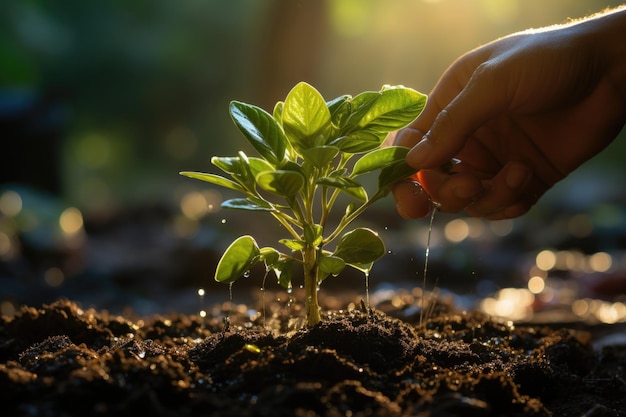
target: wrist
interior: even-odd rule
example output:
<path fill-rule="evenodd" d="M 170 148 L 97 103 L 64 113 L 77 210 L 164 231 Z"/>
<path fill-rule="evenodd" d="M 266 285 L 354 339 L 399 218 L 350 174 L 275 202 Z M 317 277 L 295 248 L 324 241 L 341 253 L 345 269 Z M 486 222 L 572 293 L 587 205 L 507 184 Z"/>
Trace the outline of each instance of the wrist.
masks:
<path fill-rule="evenodd" d="M 585 35 L 589 41 L 589 47 L 593 48 L 597 54 L 599 63 L 606 79 L 613 87 L 626 104 L 626 7 L 622 7 L 611 11 L 594 16 L 583 22 Z"/>

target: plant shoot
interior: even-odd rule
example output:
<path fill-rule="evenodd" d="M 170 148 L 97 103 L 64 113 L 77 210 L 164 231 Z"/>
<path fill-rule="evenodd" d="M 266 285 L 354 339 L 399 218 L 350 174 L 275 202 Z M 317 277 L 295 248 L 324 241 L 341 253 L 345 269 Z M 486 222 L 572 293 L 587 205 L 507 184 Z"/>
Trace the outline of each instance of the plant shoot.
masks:
<path fill-rule="evenodd" d="M 256 212 L 260 215 L 271 216 L 285 228 L 287 237 L 279 240 L 280 248 L 260 247 L 251 235 L 238 237 L 225 251 L 216 268 L 215 278 L 218 282 L 233 283 L 258 263 L 263 263 L 266 269 L 274 272 L 280 285 L 287 289 L 291 288 L 296 266 L 302 267 L 308 325 L 312 326 L 321 321 L 317 287 L 329 276 L 337 276 L 347 265 L 369 274 L 374 262 L 386 253 L 384 243 L 374 230 L 361 227 L 348 230 L 348 226 L 373 203 L 388 194 L 393 183 L 414 174 L 415 170 L 404 161 L 409 148 L 397 146 L 382 147 L 386 134 L 404 127 L 418 116 L 426 103 L 426 95 L 402 86 L 384 86 L 379 92 L 369 91 L 354 96 L 346 95 L 327 101 L 309 84 L 301 82 L 291 90 L 284 101 L 276 104 L 271 114 L 256 106 L 236 101 L 230 103 L 230 114 L 235 124 L 257 152 L 258 156 L 249 156 L 240 151 L 237 156 L 223 157 L 213 156 L 210 162 L 226 175 L 196 172 L 180 172 L 185 176 L 237 191 L 244 196 L 223 201 L 222 207 Z M 376 189 L 368 193 L 361 181 L 364 174 L 378 173 Z M 340 220 L 331 222 L 336 211 Z M 340 193 L 347 195 L 347 199 L 339 198 Z"/>

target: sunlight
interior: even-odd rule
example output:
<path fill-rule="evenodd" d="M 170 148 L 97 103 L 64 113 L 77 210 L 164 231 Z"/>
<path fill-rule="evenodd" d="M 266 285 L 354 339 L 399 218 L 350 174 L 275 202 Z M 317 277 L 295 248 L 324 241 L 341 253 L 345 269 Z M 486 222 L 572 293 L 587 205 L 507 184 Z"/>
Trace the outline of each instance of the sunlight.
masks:
<path fill-rule="evenodd" d="M 368 21 L 371 21 L 371 12 L 372 8 L 364 7 L 360 0 L 336 0 L 329 3 L 331 21 L 336 32 L 344 36 L 359 36 L 366 32 L 368 25 Z"/>
<path fill-rule="evenodd" d="M 519 0 L 480 0 L 480 9 L 482 13 L 487 20 L 499 25 L 506 25 L 515 21 L 519 14 L 520 10 Z"/>

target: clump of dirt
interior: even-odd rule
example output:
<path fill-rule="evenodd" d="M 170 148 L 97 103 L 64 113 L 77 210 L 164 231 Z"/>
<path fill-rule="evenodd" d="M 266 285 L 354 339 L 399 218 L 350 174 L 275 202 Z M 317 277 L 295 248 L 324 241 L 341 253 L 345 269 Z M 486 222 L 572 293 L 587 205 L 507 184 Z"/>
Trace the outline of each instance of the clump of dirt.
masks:
<path fill-rule="evenodd" d="M 23 307 L 13 318 L 3 317 L 0 322 L 0 396 L 3 416 L 116 416 L 137 413 L 156 416 L 468 416 L 626 416 L 626 346 L 609 346 L 598 352 L 593 350 L 588 332 L 514 325 L 493 320 L 483 314 L 456 312 L 450 308 L 441 309 L 422 324 L 370 309 L 335 310 L 326 314 L 321 324 L 285 333 L 274 332 L 260 318 L 248 323 L 244 317 L 231 317 L 231 321 L 245 324 L 226 326 L 220 313 L 207 318 L 175 314 L 142 318 L 126 318 L 91 309 L 84 310 L 71 301 L 60 301 L 40 307 Z"/>

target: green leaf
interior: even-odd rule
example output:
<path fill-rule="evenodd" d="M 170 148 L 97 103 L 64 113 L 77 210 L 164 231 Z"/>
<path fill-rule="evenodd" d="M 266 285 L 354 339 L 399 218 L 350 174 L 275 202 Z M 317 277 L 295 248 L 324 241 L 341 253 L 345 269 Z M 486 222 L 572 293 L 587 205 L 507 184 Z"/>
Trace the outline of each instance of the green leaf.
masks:
<path fill-rule="evenodd" d="M 368 152 L 381 146 L 383 140 L 379 135 L 366 130 L 358 130 L 346 135 L 335 139 L 329 142 L 329 145 L 338 147 L 343 153 L 359 153 Z"/>
<path fill-rule="evenodd" d="M 232 181 L 222 177 L 218 175 L 206 173 L 196 172 L 192 172 L 184 171 L 179 173 L 180 175 L 214 184 L 220 186 L 242 192 L 246 192 L 240 185 Z"/>
<path fill-rule="evenodd" d="M 426 95 L 420 93 L 412 89 L 400 86 L 386 86 L 381 90 L 380 95 L 361 118 L 358 123 L 359 127 L 382 133 L 387 133 L 401 128 L 407 125 L 412 121 L 420 114 L 424 107 L 427 99 Z"/>
<path fill-rule="evenodd" d="M 304 250 L 306 246 L 306 242 L 300 240 L 290 239 L 281 239 L 278 241 L 289 249 L 293 251 L 300 251 Z"/>
<path fill-rule="evenodd" d="M 382 93 L 378 92 L 368 91 L 359 94 L 350 100 L 350 113 L 341 127 L 341 131 L 344 135 L 353 131 L 359 127 L 359 121 L 363 118 L 378 99 Z"/>
<path fill-rule="evenodd" d="M 272 207 L 268 204 L 261 205 L 248 199 L 242 198 L 235 198 L 233 199 L 226 200 L 221 203 L 221 207 L 230 209 L 234 209 L 254 211 L 273 211 Z"/>
<path fill-rule="evenodd" d="M 346 262 L 340 257 L 332 255 L 321 254 L 318 264 L 320 270 L 325 274 L 330 274 L 336 277 L 345 268 Z"/>
<path fill-rule="evenodd" d="M 284 159 L 287 140 L 280 126 L 272 116 L 264 110 L 256 106 L 236 101 L 230 102 L 230 113 L 235 124 L 261 156 L 276 166 Z"/>
<path fill-rule="evenodd" d="M 298 172 L 290 170 L 278 170 L 274 171 L 267 171 L 259 173 L 256 177 L 256 181 L 262 189 L 275 194 L 286 197 L 292 197 L 304 187 L 305 180 L 304 176 Z"/>
<path fill-rule="evenodd" d="M 355 164 L 352 173 L 353 177 L 392 165 L 400 161 L 404 161 L 409 149 L 408 147 L 395 146 L 391 146 L 375 150 L 362 156 Z"/>
<path fill-rule="evenodd" d="M 294 261 L 290 259 L 284 259 L 279 261 L 272 265 L 272 269 L 276 275 L 278 284 L 282 286 L 283 288 L 288 289 L 292 287 L 292 282 L 294 265 Z"/>
<path fill-rule="evenodd" d="M 333 255 L 342 258 L 348 264 L 355 265 L 373 262 L 381 257 L 385 254 L 385 247 L 381 238 L 373 231 L 367 228 L 358 228 L 343 235 L 339 241 Z"/>
<path fill-rule="evenodd" d="M 364 188 L 356 181 L 346 177 L 324 177 L 317 180 L 317 184 L 337 188 L 346 193 L 356 198 L 361 201 L 367 201 L 368 197 L 366 192 Z"/>
<path fill-rule="evenodd" d="M 225 172 L 230 174 L 241 186 L 247 190 L 253 190 L 254 186 L 254 178 L 251 173 L 247 156 L 241 150 L 238 157 L 219 157 L 215 156 L 211 158 L 211 163 Z"/>
<path fill-rule="evenodd" d="M 251 173 L 255 177 L 261 172 L 268 171 L 272 171 L 276 168 L 265 160 L 260 158 L 248 157 L 248 163 Z"/>
<path fill-rule="evenodd" d="M 223 171 L 232 175 L 241 172 L 241 159 L 238 157 L 223 157 L 213 156 L 211 159 L 211 163 Z"/>
<path fill-rule="evenodd" d="M 351 101 L 352 97 L 349 95 L 343 95 L 338 97 L 327 102 L 326 104 L 328 108 L 331 115 L 331 116 L 335 116 L 336 112 L 341 111 L 341 109 L 345 107 L 345 105 Z"/>
<path fill-rule="evenodd" d="M 378 188 L 381 189 L 390 185 L 396 182 L 406 178 L 416 173 L 418 171 L 409 165 L 403 160 L 395 163 L 382 169 L 378 177 Z"/>
<path fill-rule="evenodd" d="M 275 104 L 272 115 L 279 124 L 281 120 L 282 122 L 282 114 L 284 103 L 285 102 L 279 101 Z"/>
<path fill-rule="evenodd" d="M 352 267 L 366 274 L 371 270 L 373 266 L 373 262 L 371 262 L 369 263 L 360 264 L 358 263 L 348 264 Z"/>
<path fill-rule="evenodd" d="M 326 104 L 322 96 L 318 91 L 308 84 L 304 82 L 300 82 L 290 91 L 283 105 L 282 118 L 283 127 L 292 144 L 298 151 L 325 144 L 323 136 L 325 132 L 330 126 L 330 113 Z"/>
<path fill-rule="evenodd" d="M 303 151 L 302 156 L 306 161 L 310 163 L 317 168 L 323 168 L 330 164 L 333 160 L 339 153 L 339 148 L 332 146 L 319 146 L 313 148 L 307 149 Z"/>
<path fill-rule="evenodd" d="M 327 106 L 331 115 L 331 122 L 336 132 L 340 131 L 349 117 L 351 113 L 351 107 L 352 97 L 348 95 L 344 95 L 332 100 L 327 102 Z"/>
<path fill-rule="evenodd" d="M 279 261 L 280 257 L 280 253 L 275 249 L 271 247 L 262 247 L 260 251 L 259 261 L 265 262 L 266 268 L 270 268 Z"/>
<path fill-rule="evenodd" d="M 312 225 L 308 224 L 305 224 L 304 229 L 304 233 L 305 241 L 309 243 L 312 246 L 316 247 L 322 242 L 323 238 L 323 226 L 316 224 Z"/>
<path fill-rule="evenodd" d="M 215 280 L 224 283 L 233 283 L 247 272 L 258 260 L 260 251 L 253 237 L 246 235 L 238 238 L 227 248 L 222 257 L 218 263 L 215 275 Z"/>

